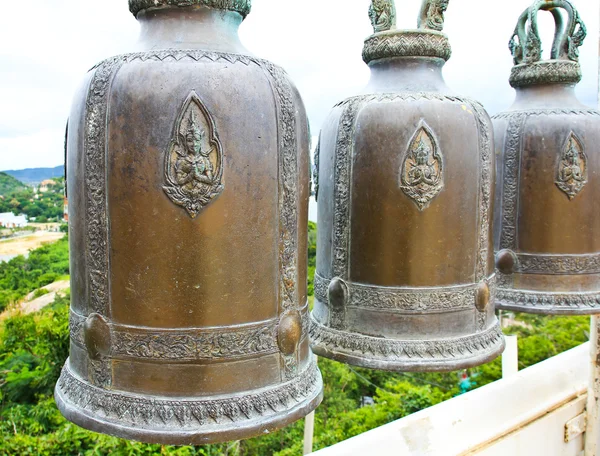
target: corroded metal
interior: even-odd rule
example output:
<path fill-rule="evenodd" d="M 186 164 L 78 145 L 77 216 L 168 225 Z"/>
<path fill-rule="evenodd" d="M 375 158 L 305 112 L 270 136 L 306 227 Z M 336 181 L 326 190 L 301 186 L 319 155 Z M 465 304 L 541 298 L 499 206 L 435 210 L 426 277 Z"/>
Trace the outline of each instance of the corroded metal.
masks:
<path fill-rule="evenodd" d="M 371 69 L 372 79 L 364 94 L 347 99 L 335 106 L 321 133 L 317 150 L 319 219 L 315 303 L 311 318 L 311 342 L 317 354 L 361 366 L 391 370 L 450 370 L 480 364 L 497 356 L 503 348 L 503 338 L 493 309 L 497 283 L 494 274 L 492 234 L 494 162 L 492 125 L 481 104 L 449 93 L 440 71 L 451 52 L 448 38 L 441 31 L 447 1 L 424 1 L 418 30 L 396 30 L 391 26 L 379 31 L 373 18 L 373 11 L 384 11 L 385 2 L 373 2 L 370 14 L 376 32 L 365 41 L 363 57 Z"/>
<path fill-rule="evenodd" d="M 422 2 L 421 11 L 418 22 L 418 27 L 421 29 L 426 29 L 435 30 L 440 32 L 443 30 L 444 22 L 444 14 L 447 9 L 449 4 L 449 0 L 431 0 Z"/>
<path fill-rule="evenodd" d="M 600 185 L 591 178 L 600 165 L 595 148 L 600 140 L 600 112 L 586 107 L 577 100 L 573 88 L 581 80 L 581 69 L 578 61 L 579 49 L 586 35 L 585 26 L 573 5 L 567 0 L 538 0 L 521 15 L 509 45 L 515 64 L 509 80 L 517 92 L 516 101 L 510 109 L 494 117 L 498 162 L 497 204 L 495 242 L 497 267 L 499 275 L 498 307 L 527 312 L 557 314 L 594 314 L 600 312 L 600 241 L 596 235 L 600 225 Z M 556 26 L 550 60 L 542 60 L 542 45 L 538 29 L 537 15 L 540 10 L 548 10 L 553 16 Z"/>
<path fill-rule="evenodd" d="M 92 430 L 143 441 L 170 444 L 200 444 L 251 437 L 285 426 L 314 409 L 321 399 L 322 382 L 308 343 L 309 321 L 306 291 L 306 231 L 308 208 L 308 127 L 301 99 L 281 68 L 249 54 L 237 40 L 237 31 L 250 1 L 129 1 L 142 25 L 141 51 L 107 59 L 92 69 L 73 107 L 68 138 L 71 264 L 71 352 L 56 388 L 56 399 L 61 412 L 75 423 Z"/>
<path fill-rule="evenodd" d="M 509 45 L 515 65 L 512 70 L 510 81 L 513 87 L 529 86 L 537 84 L 564 83 L 578 83 L 581 79 L 581 70 L 578 63 L 579 53 L 579 48 L 583 43 L 587 33 L 586 28 L 577 11 L 569 0 L 536 0 L 531 7 L 524 11 L 519 19 Z M 556 30 L 552 47 L 550 60 L 542 60 L 542 45 L 538 25 L 538 14 L 539 10 L 546 10 L 551 12 L 554 18 Z M 568 24 L 564 26 L 563 17 L 559 9 L 564 9 L 568 15 Z"/>
<path fill-rule="evenodd" d="M 396 28 L 396 15 L 395 0 L 373 0 L 369 9 L 369 16 L 375 33 L 389 30 Z"/>

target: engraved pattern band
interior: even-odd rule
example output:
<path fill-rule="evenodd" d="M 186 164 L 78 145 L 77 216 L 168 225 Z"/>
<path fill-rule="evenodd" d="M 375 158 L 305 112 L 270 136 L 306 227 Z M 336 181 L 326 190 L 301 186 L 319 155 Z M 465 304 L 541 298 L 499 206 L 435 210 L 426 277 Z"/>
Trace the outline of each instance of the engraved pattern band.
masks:
<path fill-rule="evenodd" d="M 354 354 L 361 357 L 367 354 L 374 359 L 380 359 L 387 362 L 397 363 L 401 362 L 410 363 L 420 362 L 424 364 L 446 361 L 453 358 L 458 359 L 476 357 L 482 352 L 490 357 L 490 347 L 503 345 L 503 335 L 498 323 L 485 331 L 471 336 L 449 339 L 443 339 L 432 341 L 389 339 L 358 334 L 352 334 L 324 326 L 318 322 L 311 315 L 311 343 L 318 347 L 334 347 L 338 350 L 350 355 Z"/>
<path fill-rule="evenodd" d="M 469 309 L 474 309 L 479 284 L 472 284 L 448 287 L 426 288 L 415 288 L 381 287 L 347 282 L 349 296 L 348 307 L 353 307 L 371 310 L 389 310 L 419 313 L 427 313 L 441 311 Z M 328 289 L 331 279 L 322 278 L 319 274 L 315 274 L 314 285 L 315 298 L 323 303 L 328 303 Z M 487 281 L 491 293 L 495 292 L 496 284 L 495 275 Z"/>
<path fill-rule="evenodd" d="M 560 314 L 562 313 L 572 315 L 579 313 L 587 315 L 591 309 L 600 309 L 600 293 L 596 292 L 582 293 L 558 293 L 538 292 L 503 289 L 498 289 L 497 296 L 497 306 L 505 310 L 526 311 L 528 312 L 546 314 Z"/>
<path fill-rule="evenodd" d="M 518 253 L 516 255 L 518 260 L 515 268 L 516 272 L 528 274 L 553 274 L 558 275 L 581 274 L 596 274 L 600 273 L 600 254 L 578 255 L 538 255 Z"/>
<path fill-rule="evenodd" d="M 175 361 L 179 362 L 205 360 L 224 360 L 260 356 L 279 352 L 277 337 L 278 321 L 274 319 L 264 322 L 242 325 L 236 328 L 231 326 L 223 327 L 181 329 L 143 328 L 111 324 L 111 345 L 109 357 L 119 358 L 148 359 L 163 361 Z M 84 324 L 86 317 L 71 311 L 70 318 L 70 332 L 73 343 L 82 348 L 86 348 L 84 340 Z M 302 338 L 308 337 L 309 322 L 308 310 L 302 311 Z"/>
<path fill-rule="evenodd" d="M 166 398 L 149 401 L 143 396 L 98 388 L 81 379 L 71 372 L 68 360 L 58 382 L 58 402 L 65 402 L 62 393 L 68 391 L 68 400 L 70 405 L 92 411 L 96 415 L 101 415 L 109 422 L 143 427 L 147 429 L 159 429 L 172 428 L 180 431 L 188 429 L 198 433 L 198 425 L 207 427 L 215 424 L 232 423 L 274 415 L 288 409 L 290 404 L 299 403 L 312 396 L 321 388 L 322 381 L 315 362 L 310 362 L 307 368 L 291 381 L 247 395 L 239 395 L 207 400 L 197 399 L 174 400 Z"/>

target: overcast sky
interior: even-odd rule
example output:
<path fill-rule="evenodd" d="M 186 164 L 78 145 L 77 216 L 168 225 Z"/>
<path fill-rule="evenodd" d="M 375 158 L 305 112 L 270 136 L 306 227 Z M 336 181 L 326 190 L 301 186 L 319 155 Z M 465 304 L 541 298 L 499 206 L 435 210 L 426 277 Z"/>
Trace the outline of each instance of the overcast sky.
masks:
<path fill-rule="evenodd" d="M 138 24 L 128 10 L 127 0 L 31 0 L 20 2 L 3 0 L 0 29 L 0 170 L 62 165 L 64 129 L 73 93 L 87 70 L 105 57 L 129 51 L 138 34 Z M 297 85 L 308 108 L 313 134 L 317 134 L 326 115 L 335 103 L 358 92 L 367 82 L 370 73 L 361 58 L 363 41 L 371 32 L 367 11 L 370 0 L 253 0 L 253 11 L 243 24 L 240 33 L 245 46 L 258 56 L 271 60 L 285 68 Z M 518 17 L 532 0 L 503 0 L 501 9 L 493 0 L 452 0 L 446 15 L 445 31 L 450 38 L 454 54 L 443 71 L 448 85 L 458 93 L 480 100 L 492 114 L 507 108 L 515 95 L 508 82 L 512 61 L 507 44 Z M 584 78 L 577 88 L 582 101 L 590 105 L 596 105 L 597 87 L 599 0 L 573 0 L 588 27 L 588 36 L 581 51 Z M 421 0 L 397 0 L 399 28 L 414 28 Z M 550 14 L 542 14 L 546 34 L 550 34 Z M 544 50 L 550 49 L 550 41 L 546 39 Z"/>

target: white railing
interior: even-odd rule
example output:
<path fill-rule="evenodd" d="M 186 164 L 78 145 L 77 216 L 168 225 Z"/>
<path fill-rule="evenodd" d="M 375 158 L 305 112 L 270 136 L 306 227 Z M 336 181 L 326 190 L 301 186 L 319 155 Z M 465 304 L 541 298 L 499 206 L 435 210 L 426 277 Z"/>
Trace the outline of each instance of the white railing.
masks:
<path fill-rule="evenodd" d="M 471 456 L 582 456 L 584 450 L 585 410 L 590 370 L 590 343 L 583 345 L 483 387 L 399 420 L 311 454 L 317 456 Z"/>

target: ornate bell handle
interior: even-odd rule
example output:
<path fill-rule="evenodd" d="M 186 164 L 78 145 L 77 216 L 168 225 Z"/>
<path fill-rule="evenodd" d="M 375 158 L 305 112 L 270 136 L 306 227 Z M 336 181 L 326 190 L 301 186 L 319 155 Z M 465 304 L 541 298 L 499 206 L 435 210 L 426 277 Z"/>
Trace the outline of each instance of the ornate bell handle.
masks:
<path fill-rule="evenodd" d="M 372 0 L 369 10 L 369 16 L 375 33 L 391 30 L 396 28 L 396 17 L 395 0 Z"/>
<path fill-rule="evenodd" d="M 369 10 L 369 15 L 375 33 L 396 29 L 396 9 L 394 0 L 372 0 Z M 418 29 L 442 31 L 444 24 L 444 13 L 448 7 L 449 0 L 423 0 L 418 20 Z"/>
<path fill-rule="evenodd" d="M 552 50 L 553 52 L 552 59 L 566 59 L 574 61 L 578 61 L 579 55 L 579 47 L 582 45 L 587 33 L 585 25 L 581 19 L 578 12 L 569 0 L 538 0 L 531 10 L 529 19 L 531 31 L 539 38 L 537 19 L 537 14 L 539 10 L 548 10 L 553 11 L 554 8 L 562 8 L 567 12 L 569 19 L 566 29 L 561 33 L 556 33 Z"/>
<path fill-rule="evenodd" d="M 521 14 L 514 32 L 509 43 L 509 47 L 513 55 L 515 65 L 525 62 L 532 63 L 541 59 L 541 41 L 538 34 L 534 34 L 528 35 L 526 28 L 530 15 L 530 7 Z M 559 9 L 549 9 L 555 20 L 555 33 L 551 55 L 554 60 L 559 53 L 559 47 L 563 33 L 564 21 Z M 530 38 L 533 43 L 528 44 Z M 514 40 L 518 37 L 518 41 Z M 537 28 L 537 22 L 535 26 Z"/>
<path fill-rule="evenodd" d="M 449 0 L 423 0 L 418 21 L 418 29 L 426 29 L 438 31 L 442 31 L 444 24 L 444 12 L 448 9 Z"/>
<path fill-rule="evenodd" d="M 534 63 L 542 59 L 542 50 L 538 24 L 538 14 L 539 10 L 549 11 L 553 14 L 556 25 L 556 29 L 551 54 L 551 59 L 557 59 L 578 61 L 579 55 L 579 48 L 583 43 L 587 33 L 586 28 L 577 11 L 569 0 L 538 0 L 520 16 L 519 22 L 511 40 L 511 49 L 515 58 L 515 63 Z M 569 19 L 565 29 L 562 17 L 557 8 L 565 10 Z M 519 36 L 519 45 L 515 46 L 514 37 Z M 525 26 L 528 21 L 529 29 L 525 32 Z"/>

